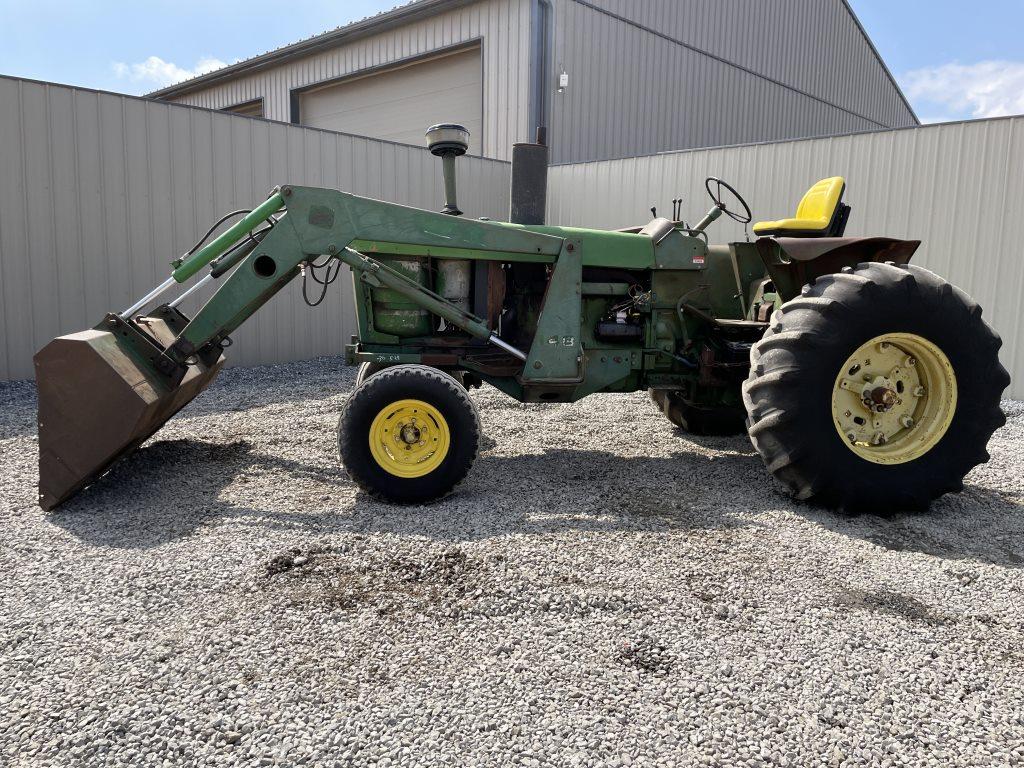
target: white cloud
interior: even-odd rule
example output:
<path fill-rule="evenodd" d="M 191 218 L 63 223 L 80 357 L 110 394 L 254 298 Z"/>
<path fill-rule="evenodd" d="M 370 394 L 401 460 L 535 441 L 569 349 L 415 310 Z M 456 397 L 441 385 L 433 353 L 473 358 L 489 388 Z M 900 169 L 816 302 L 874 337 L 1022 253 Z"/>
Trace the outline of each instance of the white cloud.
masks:
<path fill-rule="evenodd" d="M 901 79 L 906 94 L 912 100 L 922 100 L 978 118 L 1024 114 L 1024 62 L 1018 62 L 993 60 L 967 65 L 951 63 L 935 67 L 917 69 L 906 73 Z"/>
<path fill-rule="evenodd" d="M 210 57 L 202 57 L 193 68 L 189 69 L 164 60 L 156 56 L 150 56 L 145 61 L 129 64 L 121 62 L 115 62 L 112 66 L 117 77 L 137 83 L 144 83 L 159 88 L 171 85 L 227 66 L 226 62 Z"/>

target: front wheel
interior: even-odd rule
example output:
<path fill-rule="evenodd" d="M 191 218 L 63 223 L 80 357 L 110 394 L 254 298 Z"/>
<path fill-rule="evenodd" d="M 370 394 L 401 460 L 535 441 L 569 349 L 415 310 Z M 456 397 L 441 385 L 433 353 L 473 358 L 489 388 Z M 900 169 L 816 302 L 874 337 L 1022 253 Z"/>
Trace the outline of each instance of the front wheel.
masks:
<path fill-rule="evenodd" d="M 800 499 L 853 511 L 882 513 L 924 509 L 941 494 L 962 490 L 962 479 L 973 467 L 988 460 L 987 441 L 1005 419 L 998 401 L 1010 378 L 997 357 L 1001 340 L 981 318 L 981 308 L 965 293 L 920 267 L 865 263 L 818 279 L 775 313 L 768 331 L 751 350 L 751 374 L 742 387 L 750 437 L 770 472 Z"/>
<path fill-rule="evenodd" d="M 480 433 L 479 419 L 474 405 L 463 387 L 449 375 L 431 367 L 419 365 L 396 365 L 375 373 L 354 390 L 346 402 L 339 421 L 339 448 L 342 461 L 353 480 L 367 493 L 379 499 L 400 503 L 422 503 L 444 496 L 465 478 L 476 456 Z"/>
<path fill-rule="evenodd" d="M 367 379 L 379 372 L 393 366 L 393 364 L 364 362 L 358 368 L 355 384 L 355 388 L 359 386 Z M 459 370 L 447 371 L 445 372 L 461 384 L 467 389 L 474 387 L 479 387 L 481 383 L 478 377 L 468 378 L 466 373 Z"/>

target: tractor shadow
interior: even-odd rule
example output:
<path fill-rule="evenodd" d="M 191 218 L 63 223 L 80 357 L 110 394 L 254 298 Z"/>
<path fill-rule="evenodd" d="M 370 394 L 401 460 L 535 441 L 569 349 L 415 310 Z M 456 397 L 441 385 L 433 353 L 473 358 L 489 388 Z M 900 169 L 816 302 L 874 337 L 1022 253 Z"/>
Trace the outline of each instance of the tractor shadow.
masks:
<path fill-rule="evenodd" d="M 558 449 L 535 454 L 501 456 L 488 450 L 478 459 L 465 483 L 447 497 L 431 505 L 395 506 L 375 501 L 357 489 L 332 456 L 317 464 L 268 455 L 247 442 L 215 443 L 193 440 L 155 441 L 122 460 L 103 478 L 48 516 L 50 522 L 89 544 L 127 549 L 146 549 L 192 536 L 203 527 L 229 525 L 252 527 L 271 539 L 275 532 L 393 534 L 453 543 L 509 535 L 542 535 L 568 530 L 598 533 L 690 531 L 696 534 L 766 525 L 765 512 L 791 513 L 843 536 L 863 539 L 893 551 L 918 552 L 950 560 L 973 560 L 1014 568 L 1024 567 L 1024 508 L 1015 498 L 973 484 L 961 494 L 941 498 L 928 513 L 850 516 L 797 503 L 773 487 L 759 459 L 737 439 L 713 438 L 700 442 L 717 453 L 682 450 L 669 457 L 625 457 L 601 451 Z M 286 503 L 267 500 L 267 485 L 291 490 Z"/>
<path fill-rule="evenodd" d="M 454 493 L 431 505 L 397 506 L 379 502 L 358 491 L 334 457 L 321 463 L 300 462 L 260 452 L 247 442 L 216 443 L 185 439 L 152 442 L 120 461 L 111 471 L 48 516 L 49 522 L 89 544 L 127 549 L 146 549 L 191 536 L 204 527 L 234 524 L 261 528 L 270 537 L 276 531 L 303 531 L 311 533 L 383 533 L 427 537 L 438 541 L 453 542 L 517 534 L 537 535 L 568 529 L 597 532 L 727 529 L 759 524 L 746 516 L 745 502 L 723 491 L 739 476 L 756 472 L 755 458 L 749 455 L 708 456 L 687 451 L 669 458 L 626 458 L 599 451 L 556 450 L 534 455 L 481 456 L 464 483 Z M 290 489 L 286 504 L 274 503 L 265 491 L 270 486 Z"/>
<path fill-rule="evenodd" d="M 915 552 L 949 560 L 976 561 L 1015 569 L 1024 568 L 1024 503 L 1012 495 L 988 488 L 967 483 L 962 493 L 946 495 L 935 501 L 927 512 L 907 512 L 884 515 L 861 514 L 852 515 L 820 509 L 791 501 L 794 513 L 821 527 L 851 538 L 860 538 L 892 552 Z"/>

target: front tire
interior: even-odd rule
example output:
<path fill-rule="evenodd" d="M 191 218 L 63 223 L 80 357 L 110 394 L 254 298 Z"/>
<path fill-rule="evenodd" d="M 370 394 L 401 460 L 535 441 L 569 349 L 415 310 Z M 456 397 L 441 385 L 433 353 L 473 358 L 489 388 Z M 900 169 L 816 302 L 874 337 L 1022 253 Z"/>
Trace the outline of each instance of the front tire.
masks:
<path fill-rule="evenodd" d="M 480 434 L 478 413 L 463 386 L 449 375 L 431 367 L 419 365 L 397 365 L 373 374 L 351 393 L 341 413 L 338 430 L 340 456 L 349 474 L 359 487 L 375 498 L 398 503 L 424 503 L 445 495 L 464 479 L 476 457 Z"/>
<path fill-rule="evenodd" d="M 750 437 L 770 472 L 802 500 L 856 512 L 888 513 L 900 510 L 922 510 L 944 493 L 961 491 L 965 474 L 989 458 L 986 446 L 993 432 L 1006 422 L 998 401 L 1010 378 L 997 357 L 1002 340 L 981 318 L 981 308 L 969 296 L 927 270 L 914 266 L 867 263 L 816 280 L 774 314 L 768 332 L 751 350 L 751 372 L 742 389 Z"/>
<path fill-rule="evenodd" d="M 355 384 L 356 388 L 372 376 L 381 371 L 393 366 L 393 364 L 364 362 L 358 368 Z M 459 370 L 445 372 L 461 384 L 467 389 L 480 386 L 479 378 L 471 382 L 467 381 L 464 372 Z"/>

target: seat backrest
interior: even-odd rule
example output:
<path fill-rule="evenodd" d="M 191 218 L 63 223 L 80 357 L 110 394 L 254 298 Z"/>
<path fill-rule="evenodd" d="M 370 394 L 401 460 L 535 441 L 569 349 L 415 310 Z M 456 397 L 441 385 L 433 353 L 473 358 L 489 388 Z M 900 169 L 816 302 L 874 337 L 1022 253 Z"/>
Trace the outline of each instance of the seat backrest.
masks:
<path fill-rule="evenodd" d="M 817 220 L 832 221 L 845 189 L 845 178 L 836 176 L 824 179 L 816 183 L 805 193 L 798 206 L 795 218 L 803 220 Z"/>

